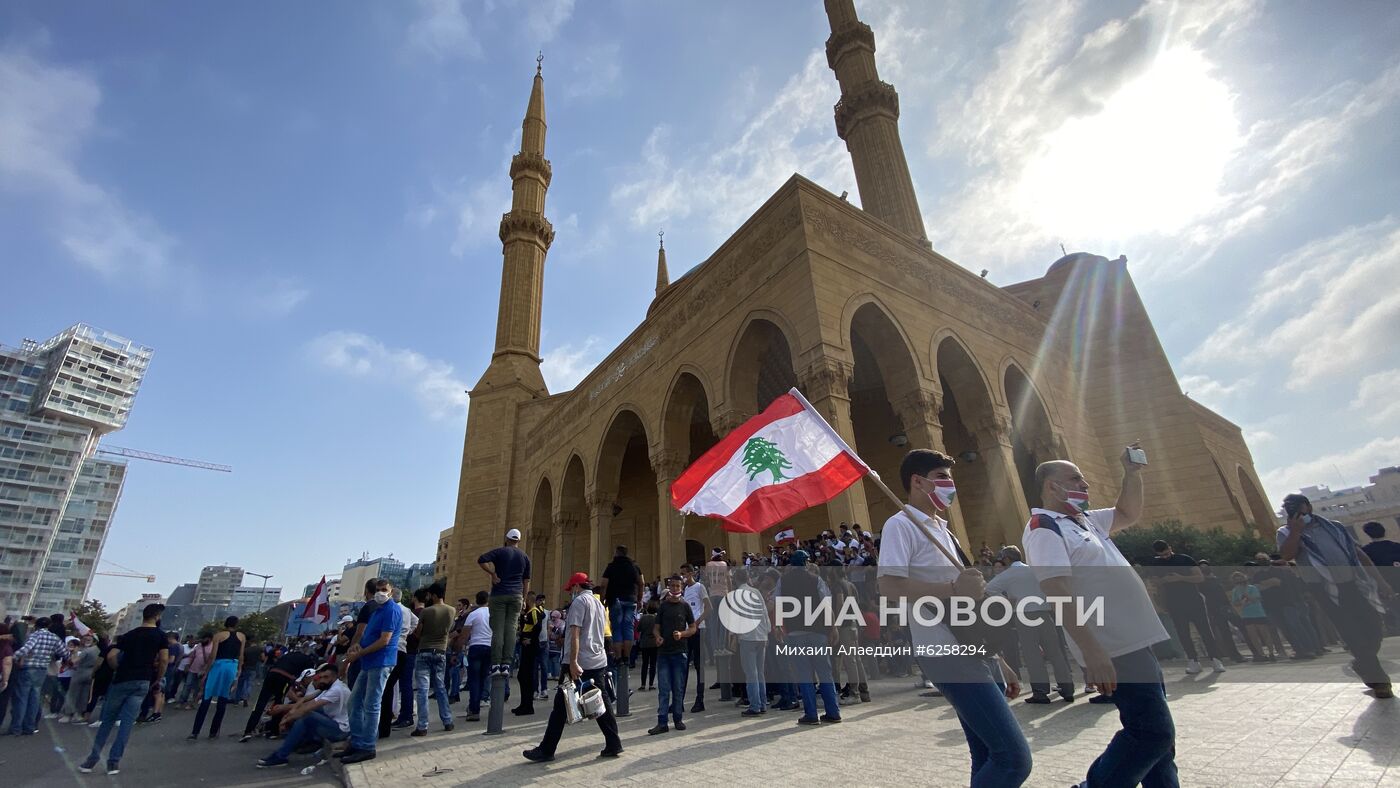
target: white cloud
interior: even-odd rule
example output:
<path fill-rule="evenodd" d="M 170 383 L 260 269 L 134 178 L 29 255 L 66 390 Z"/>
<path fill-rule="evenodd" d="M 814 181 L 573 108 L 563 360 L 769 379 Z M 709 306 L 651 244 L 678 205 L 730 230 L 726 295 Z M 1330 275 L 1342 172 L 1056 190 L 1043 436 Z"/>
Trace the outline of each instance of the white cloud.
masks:
<path fill-rule="evenodd" d="M 715 145 L 695 145 L 692 140 L 674 141 L 674 130 L 664 123 L 655 127 L 644 144 L 639 160 L 612 190 L 612 203 L 624 212 L 636 226 L 649 228 L 694 216 L 715 238 L 729 234 L 796 171 L 831 189 L 856 191 L 846 150 L 832 129 L 830 109 L 840 92 L 821 52 L 812 52 L 801 71 L 790 78 L 761 112 L 740 131 L 736 140 Z"/>
<path fill-rule="evenodd" d="M 472 4 L 469 0 L 417 0 L 418 14 L 410 24 L 407 33 L 409 45 L 414 49 L 425 53 L 438 60 L 446 60 L 457 57 L 479 60 L 483 55 L 483 48 L 477 34 L 476 27 L 468 12 Z"/>
<path fill-rule="evenodd" d="M 46 229 L 74 261 L 108 278 L 131 277 L 148 284 L 168 283 L 174 267 L 170 254 L 176 242 L 154 220 L 127 206 L 119 196 L 79 172 L 77 161 L 81 149 L 96 132 L 96 113 L 103 94 L 95 79 L 85 72 L 44 63 L 24 51 L 0 50 L 0 121 L 0 187 L 32 197 Z"/>
<path fill-rule="evenodd" d="M 500 179 L 494 177 L 477 184 L 465 192 L 458 192 L 452 196 L 453 212 L 456 218 L 455 236 L 449 251 L 455 256 L 460 257 L 473 247 L 498 244 L 498 228 L 503 214 L 510 209 L 510 193 Z"/>
<path fill-rule="evenodd" d="M 1367 376 L 1360 381 L 1356 397 L 1351 403 L 1350 407 L 1363 413 L 1370 422 L 1377 423 L 1386 423 L 1400 417 L 1400 369 L 1391 369 Z"/>
<path fill-rule="evenodd" d="M 291 313 L 310 295 L 310 291 L 299 279 L 292 277 L 272 276 L 257 284 L 248 298 L 255 312 L 276 316 L 284 316 Z"/>
<path fill-rule="evenodd" d="M 390 348 L 374 338 L 357 332 L 333 331 L 317 337 L 307 346 L 311 356 L 324 367 L 346 375 L 395 387 L 412 394 L 427 415 L 437 420 L 461 420 L 468 408 L 467 383 L 456 377 L 453 365 L 444 361 L 430 358 L 410 349 Z"/>
<path fill-rule="evenodd" d="M 589 47 L 581 55 L 570 58 L 572 75 L 565 87 L 565 97 L 569 99 L 586 99 L 617 94 L 621 73 L 620 44 L 614 42 Z"/>
<path fill-rule="evenodd" d="M 531 38 L 542 44 L 553 40 L 561 28 L 572 16 L 575 0 L 527 0 L 524 4 L 526 11 L 525 24 L 527 32 Z"/>
<path fill-rule="evenodd" d="M 1250 388 L 1250 381 L 1242 379 L 1230 384 L 1225 384 L 1206 375 L 1193 374 L 1182 376 L 1179 381 L 1180 388 L 1193 399 L 1214 410 L 1219 411 L 1230 401 Z"/>
<path fill-rule="evenodd" d="M 543 352 L 541 370 L 550 391 L 554 393 L 563 392 L 574 388 L 585 375 L 594 369 L 603 356 L 602 340 L 596 336 L 590 336 L 578 343 L 567 343 Z"/>
<path fill-rule="evenodd" d="M 1364 482 L 1379 468 L 1393 466 L 1400 462 L 1400 437 L 1380 437 L 1356 449 L 1320 456 L 1314 456 L 1290 465 L 1272 469 L 1262 474 L 1261 478 L 1273 502 L 1280 500 L 1285 493 L 1294 492 L 1305 486 L 1325 484 L 1339 477 L 1348 484 Z"/>
<path fill-rule="evenodd" d="M 1393 216 L 1368 225 L 1353 226 L 1331 236 L 1311 242 L 1289 254 L 1261 276 L 1241 316 L 1222 325 L 1188 356 L 1187 363 L 1288 363 L 1287 387 L 1299 391 L 1318 381 L 1340 375 L 1358 376 L 1378 365 L 1393 366 L 1400 315 L 1400 292 L 1392 284 L 1400 281 L 1400 220 Z"/>

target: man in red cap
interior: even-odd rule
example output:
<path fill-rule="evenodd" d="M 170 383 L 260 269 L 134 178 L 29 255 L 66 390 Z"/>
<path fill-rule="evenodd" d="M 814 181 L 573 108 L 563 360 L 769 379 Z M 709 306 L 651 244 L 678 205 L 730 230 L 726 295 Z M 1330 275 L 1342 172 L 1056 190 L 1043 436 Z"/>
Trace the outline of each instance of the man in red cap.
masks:
<path fill-rule="evenodd" d="M 607 614 L 602 604 L 592 592 L 592 585 L 586 573 L 578 572 L 572 575 L 563 590 L 573 598 L 566 615 L 566 628 L 563 663 L 563 670 L 577 686 L 588 681 L 602 690 L 605 706 L 604 712 L 595 718 L 605 738 L 605 746 L 599 757 L 618 757 L 623 751 L 613 710 L 614 697 L 604 644 L 604 619 Z M 552 761 L 566 722 L 563 689 L 556 692 L 555 701 L 544 737 L 537 747 L 523 752 L 524 758 L 536 762 Z"/>

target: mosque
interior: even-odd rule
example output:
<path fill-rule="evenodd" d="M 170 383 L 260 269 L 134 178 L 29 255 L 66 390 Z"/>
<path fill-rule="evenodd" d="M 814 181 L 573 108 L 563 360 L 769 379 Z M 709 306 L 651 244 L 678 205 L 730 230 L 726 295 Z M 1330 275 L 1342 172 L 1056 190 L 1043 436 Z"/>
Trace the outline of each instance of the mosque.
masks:
<path fill-rule="evenodd" d="M 683 470 L 724 435 L 795 385 L 873 469 L 898 490 L 898 463 L 908 448 L 931 447 L 955 456 L 958 495 L 950 521 L 965 545 L 1016 543 L 1038 494 L 1031 481 L 1037 463 L 1068 458 L 1084 470 L 1100 503 L 1116 498 L 1123 446 L 1140 438 L 1148 454 L 1146 522 L 1177 520 L 1202 528 L 1274 530 L 1274 519 L 1239 427 L 1183 394 L 1123 258 L 1068 253 L 1037 279 L 998 288 L 931 249 L 899 135 L 897 90 L 877 75 L 873 29 L 858 19 L 852 0 L 824 0 L 831 30 L 825 53 L 842 91 L 834 110 L 836 131 L 851 153 L 860 207 L 795 173 L 707 259 L 672 282 L 663 247 L 658 253 L 655 297 L 643 321 L 571 391 L 549 392 L 541 375 L 540 332 L 546 256 L 555 234 L 544 207 L 550 181 L 542 74 L 536 71 L 523 124 L 520 151 L 511 161 L 512 205 L 500 222 L 503 265 L 494 353 L 472 390 L 447 575 L 454 595 L 477 589 L 477 557 L 517 527 L 533 560 L 534 587 L 554 594 L 571 571 L 599 572 L 623 543 L 650 578 L 709 556 L 707 547 L 724 546 L 731 554 L 766 549 L 770 535 L 728 534 L 712 519 L 681 515 L 670 506 L 669 487 Z M 876 532 L 894 508 L 865 481 L 830 502 L 787 521 L 803 539 L 846 522 Z"/>

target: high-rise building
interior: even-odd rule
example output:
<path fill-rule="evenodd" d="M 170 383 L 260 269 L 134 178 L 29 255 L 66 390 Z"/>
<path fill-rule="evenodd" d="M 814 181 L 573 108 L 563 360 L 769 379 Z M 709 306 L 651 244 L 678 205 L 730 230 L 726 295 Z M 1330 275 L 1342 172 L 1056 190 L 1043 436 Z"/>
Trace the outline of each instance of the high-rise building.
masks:
<path fill-rule="evenodd" d="M 254 612 L 261 612 L 280 604 L 281 587 L 241 586 L 234 589 L 231 598 L 226 615 L 230 615 L 242 617 Z"/>
<path fill-rule="evenodd" d="M 79 323 L 45 342 L 25 339 L 19 348 L 0 345 L 0 613 L 53 613 L 78 606 L 87 594 L 121 490 L 126 465 L 93 456 L 99 437 L 123 428 L 154 351 L 116 335 Z"/>
<path fill-rule="evenodd" d="M 206 566 L 201 571 L 193 603 L 203 605 L 218 605 L 227 606 L 232 602 L 235 589 L 241 586 L 245 572 L 241 567 L 223 566 Z"/>

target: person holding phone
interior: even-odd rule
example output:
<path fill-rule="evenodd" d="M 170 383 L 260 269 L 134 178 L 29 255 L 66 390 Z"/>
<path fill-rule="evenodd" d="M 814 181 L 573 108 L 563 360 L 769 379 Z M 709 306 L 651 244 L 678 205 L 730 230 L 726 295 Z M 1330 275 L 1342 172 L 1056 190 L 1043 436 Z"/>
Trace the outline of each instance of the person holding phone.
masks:
<path fill-rule="evenodd" d="M 1385 601 L 1393 596 L 1393 592 L 1346 526 L 1315 514 L 1308 498 L 1300 494 L 1289 494 L 1282 502 L 1287 521 L 1276 533 L 1281 558 L 1286 561 L 1296 560 L 1309 591 L 1338 631 L 1353 660 L 1352 666 L 1377 699 L 1393 699 L 1392 684 L 1378 657 L 1383 634 Z"/>

